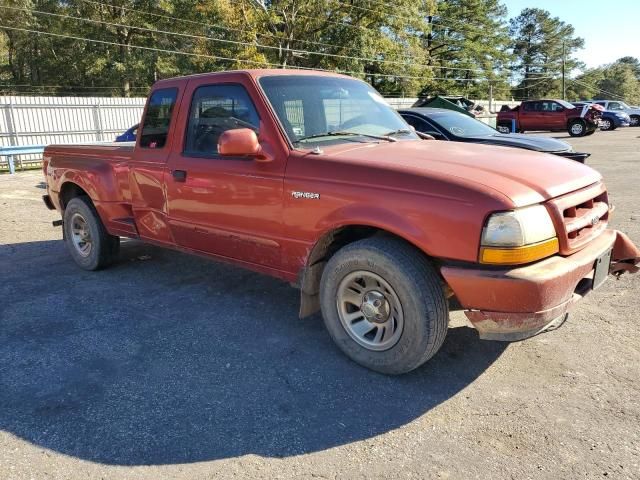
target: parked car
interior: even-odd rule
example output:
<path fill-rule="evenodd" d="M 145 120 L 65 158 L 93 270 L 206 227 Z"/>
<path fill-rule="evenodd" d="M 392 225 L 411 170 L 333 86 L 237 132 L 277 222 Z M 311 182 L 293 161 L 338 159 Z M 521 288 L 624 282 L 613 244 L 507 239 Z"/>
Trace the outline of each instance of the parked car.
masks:
<path fill-rule="evenodd" d="M 152 87 L 135 144 L 47 145 L 43 165 L 47 189 L 45 205 L 60 212 L 66 247 L 80 269 L 102 269 L 116 260 L 121 236 L 228 262 L 290 282 L 300 288 L 300 316 L 307 316 L 321 310 L 327 330 L 339 348 L 357 363 L 382 373 L 397 374 L 413 370 L 437 353 L 447 333 L 450 305 L 460 305 L 483 339 L 517 341 L 561 325 L 574 302 L 601 285 L 610 273 L 635 272 L 640 266 L 640 252 L 623 233 L 610 228 L 608 194 L 600 173 L 584 165 L 533 151 L 421 139 L 372 87 L 363 81 L 328 72 L 278 69 L 223 72 L 162 80 Z"/>
<path fill-rule="evenodd" d="M 400 110 L 399 112 L 404 119 L 419 132 L 430 135 L 439 140 L 444 140 L 502 146 L 519 148 L 553 154 L 584 163 L 591 154 L 575 152 L 569 144 L 557 139 L 525 135 L 513 133 L 509 134 L 501 133 L 484 123 L 461 113 L 445 109 L 423 107 Z"/>
<path fill-rule="evenodd" d="M 139 125 L 137 124 L 127 130 L 122 134 L 116 137 L 115 142 L 131 142 L 131 141 L 135 142 Z"/>
<path fill-rule="evenodd" d="M 585 105 L 582 109 L 578 109 L 571 104 L 562 100 L 554 100 L 545 99 L 525 101 L 512 109 L 504 108 L 498 112 L 497 121 L 497 130 L 503 133 L 516 132 L 523 133 L 527 131 L 567 131 L 571 136 L 578 137 L 593 134 L 599 126 L 600 110 L 589 105 Z"/>
<path fill-rule="evenodd" d="M 603 110 L 601 113 L 600 125 L 600 129 L 604 131 L 610 131 L 620 127 L 626 127 L 630 126 L 631 121 L 629 115 L 621 111 L 615 111 Z M 586 104 L 581 102 L 572 102 L 577 108 L 581 108 Z"/>
<path fill-rule="evenodd" d="M 625 102 L 617 100 L 593 100 L 584 103 L 594 103 L 602 106 L 606 110 L 616 112 L 622 112 L 628 114 L 630 118 L 630 126 L 640 126 L 640 108 L 636 107 L 632 107 L 626 104 Z"/>

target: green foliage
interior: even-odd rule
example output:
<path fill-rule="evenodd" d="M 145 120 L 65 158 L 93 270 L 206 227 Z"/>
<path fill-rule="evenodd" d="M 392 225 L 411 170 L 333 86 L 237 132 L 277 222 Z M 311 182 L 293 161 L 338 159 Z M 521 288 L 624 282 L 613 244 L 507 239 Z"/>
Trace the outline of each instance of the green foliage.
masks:
<path fill-rule="evenodd" d="M 548 11 L 536 8 L 529 8 L 522 11 L 520 15 L 515 18 L 511 19 L 509 31 L 512 38 L 512 47 L 516 60 L 512 68 L 515 75 L 520 79 L 514 90 L 514 97 L 519 98 L 537 98 L 547 96 L 562 98 L 562 87 L 560 77 L 564 57 L 565 63 L 565 69 L 567 73 L 584 65 L 574 57 L 575 52 L 584 47 L 584 40 L 575 36 L 575 30 L 572 26 L 551 15 Z"/>
<path fill-rule="evenodd" d="M 569 98 L 576 99 L 621 99 L 631 104 L 640 105 L 640 61 L 632 57 L 624 57 L 611 64 L 588 70 L 574 79 L 568 91 Z"/>
<path fill-rule="evenodd" d="M 422 94 L 460 94 L 475 98 L 489 98 L 489 85 L 493 86 L 494 95 L 503 98 L 507 95 L 509 85 L 504 71 L 512 57 L 509 48 L 510 41 L 506 24 L 506 8 L 497 0 L 449 0 L 438 2 L 432 22 L 432 31 L 425 38 L 424 45 L 432 65 L 457 68 L 460 70 L 449 70 L 445 68 L 434 70 L 437 78 L 425 85 Z"/>
<path fill-rule="evenodd" d="M 487 98 L 491 89 L 495 98 L 547 96 L 561 96 L 560 73 L 563 42 L 566 50 L 567 73 L 583 67 L 573 56 L 584 45 L 571 26 L 541 9 L 526 9 L 508 23 L 502 0 L 63 0 L 0 0 L 0 93 L 143 96 L 157 79 L 210 71 L 247 68 L 286 67 L 337 70 L 367 80 L 385 95 L 406 96 L 442 94 L 460 94 L 475 98 Z M 568 97 L 592 97 L 604 89 L 638 103 L 639 60 L 627 56 L 614 64 L 585 72 L 576 79 L 584 85 L 567 81 Z M 24 30 L 39 31 L 54 35 L 39 34 Z"/>

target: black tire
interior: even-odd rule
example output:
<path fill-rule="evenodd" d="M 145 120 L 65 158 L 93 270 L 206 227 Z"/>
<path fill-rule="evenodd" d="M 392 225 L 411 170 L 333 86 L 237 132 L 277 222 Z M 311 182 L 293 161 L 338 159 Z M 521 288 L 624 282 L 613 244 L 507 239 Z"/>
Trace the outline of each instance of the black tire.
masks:
<path fill-rule="evenodd" d="M 616 129 L 616 127 L 614 121 L 607 118 L 601 120 L 601 125 L 600 129 L 603 131 L 611 131 Z"/>
<path fill-rule="evenodd" d="M 354 242 L 341 249 L 329 260 L 322 275 L 320 293 L 321 308 L 326 328 L 337 346 L 350 358 L 361 365 L 375 371 L 386 374 L 400 374 L 408 372 L 422 365 L 440 349 L 447 333 L 449 316 L 448 305 L 439 276 L 431 264 L 419 251 L 402 241 L 391 237 L 378 236 Z M 346 280 L 363 271 L 378 276 L 392 288 L 394 298 L 399 301 L 403 325 L 394 344 L 382 350 L 373 350 L 364 346 L 352 337 L 343 324 L 339 310 L 338 292 Z M 379 281 L 375 288 L 385 289 Z M 374 292 L 370 290 L 363 297 Z"/>
<path fill-rule="evenodd" d="M 594 134 L 597 130 L 597 128 L 590 130 L 588 130 L 585 134 L 585 136 L 589 136 Z"/>
<path fill-rule="evenodd" d="M 635 127 L 636 127 L 640 126 L 640 115 L 631 115 L 630 118 L 630 126 Z"/>
<path fill-rule="evenodd" d="M 65 207 L 63 225 L 65 242 L 72 257 L 78 266 L 86 270 L 92 271 L 104 268 L 116 260 L 119 252 L 120 238 L 109 234 L 106 230 L 90 199 L 86 196 L 74 197 Z M 82 235 L 76 232 L 87 232 L 88 236 L 82 248 L 82 240 L 77 240 Z M 77 229 L 78 225 L 84 225 L 83 229 Z M 85 248 L 88 243 L 90 248 Z"/>
<path fill-rule="evenodd" d="M 567 130 L 570 136 L 575 137 L 581 137 L 585 135 L 587 130 L 586 123 L 582 120 L 572 120 L 568 125 Z"/>

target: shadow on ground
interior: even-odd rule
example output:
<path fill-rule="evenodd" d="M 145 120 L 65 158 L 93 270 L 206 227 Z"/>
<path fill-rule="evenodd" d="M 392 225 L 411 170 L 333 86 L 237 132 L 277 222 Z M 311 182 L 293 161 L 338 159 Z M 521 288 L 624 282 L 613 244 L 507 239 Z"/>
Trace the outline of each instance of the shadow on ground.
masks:
<path fill-rule="evenodd" d="M 234 268 L 132 242 L 123 245 L 121 262 L 106 271 L 91 273 L 76 269 L 60 240 L 0 246 L 0 269 L 2 276 L 0 314 L 0 428 L 40 446 L 87 460 L 118 465 L 176 464 L 232 457 L 251 453 L 274 458 L 316 451 L 376 436 L 404 425 L 448 399 L 474 381 L 504 351 L 504 344 L 480 341 L 472 328 L 451 328 L 442 351 L 424 367 L 403 377 L 384 377 L 351 363 L 333 346 L 318 316 L 303 321 L 297 319 L 297 292 L 284 283 Z"/>

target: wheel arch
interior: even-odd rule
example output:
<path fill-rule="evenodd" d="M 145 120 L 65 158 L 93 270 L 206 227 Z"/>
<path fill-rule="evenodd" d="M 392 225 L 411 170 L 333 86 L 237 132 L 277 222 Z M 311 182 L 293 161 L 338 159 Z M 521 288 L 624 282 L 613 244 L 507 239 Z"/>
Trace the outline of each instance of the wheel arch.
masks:
<path fill-rule="evenodd" d="M 64 211 L 68 203 L 74 198 L 81 196 L 87 196 L 90 200 L 90 197 L 86 190 L 81 186 L 79 184 L 72 181 L 66 181 L 61 184 L 59 193 L 58 195 L 61 209 Z"/>
<path fill-rule="evenodd" d="M 405 243 L 415 250 L 418 255 L 423 255 L 427 258 L 433 258 L 424 249 L 419 247 L 413 240 L 389 227 L 360 222 L 336 226 L 324 232 L 316 242 L 310 251 L 305 264 L 299 273 L 300 301 L 300 319 L 316 313 L 320 309 L 319 296 L 320 284 L 323 272 L 328 261 L 338 250 L 356 241 L 375 236 L 386 236 L 395 238 Z"/>

